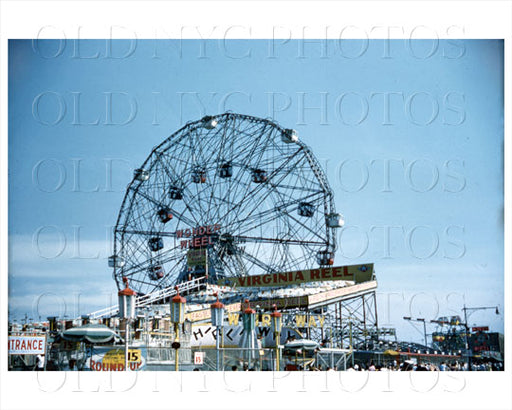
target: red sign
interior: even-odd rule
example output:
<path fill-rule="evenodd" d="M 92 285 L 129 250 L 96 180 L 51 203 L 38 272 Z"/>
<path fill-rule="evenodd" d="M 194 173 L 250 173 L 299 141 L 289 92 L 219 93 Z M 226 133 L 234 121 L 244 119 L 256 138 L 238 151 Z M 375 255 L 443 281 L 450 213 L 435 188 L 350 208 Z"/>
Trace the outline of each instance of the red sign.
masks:
<path fill-rule="evenodd" d="M 194 364 L 197 365 L 203 365 L 204 363 L 204 357 L 205 353 L 203 352 L 195 352 L 194 355 Z"/>
<path fill-rule="evenodd" d="M 488 326 L 484 326 L 480 327 L 472 327 L 472 331 L 475 332 L 482 332 L 487 331 L 489 330 Z"/>
<path fill-rule="evenodd" d="M 209 245 L 213 245 L 212 239 L 210 235 L 216 233 L 220 230 L 220 226 L 218 223 L 213 225 L 209 225 L 201 226 L 196 228 L 180 230 L 176 230 L 176 238 L 181 239 L 180 245 L 181 249 L 194 248 L 198 248 L 205 247 Z"/>

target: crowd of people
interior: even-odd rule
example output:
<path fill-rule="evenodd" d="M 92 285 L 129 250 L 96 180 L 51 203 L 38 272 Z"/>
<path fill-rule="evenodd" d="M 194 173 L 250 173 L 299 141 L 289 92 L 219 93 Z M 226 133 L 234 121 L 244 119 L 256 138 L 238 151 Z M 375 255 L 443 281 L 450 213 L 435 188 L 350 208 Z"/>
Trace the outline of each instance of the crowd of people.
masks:
<path fill-rule="evenodd" d="M 395 361 L 385 364 L 374 364 L 373 361 L 367 364 L 357 363 L 346 369 L 349 371 L 468 371 L 469 367 L 468 363 L 460 361 L 442 362 L 438 364 L 421 361 L 417 362 L 412 360 L 406 360 L 400 364 Z M 503 362 L 479 361 L 471 363 L 471 371 L 499 371 L 503 370 Z"/>

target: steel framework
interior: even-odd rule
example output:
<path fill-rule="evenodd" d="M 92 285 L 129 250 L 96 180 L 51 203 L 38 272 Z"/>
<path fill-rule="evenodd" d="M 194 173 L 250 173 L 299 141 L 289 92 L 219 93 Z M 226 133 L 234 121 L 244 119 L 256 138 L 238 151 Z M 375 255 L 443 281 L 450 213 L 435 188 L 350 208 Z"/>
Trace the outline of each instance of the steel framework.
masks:
<path fill-rule="evenodd" d="M 379 340 L 379 334 L 376 297 L 375 290 L 365 294 L 344 300 L 337 303 L 330 309 L 334 309 L 334 319 L 332 323 L 333 329 L 333 340 L 338 347 L 345 348 L 351 347 L 359 349 L 363 349 L 374 348 L 373 344 Z"/>
<path fill-rule="evenodd" d="M 336 247 L 335 228 L 342 225 L 342 216 L 335 213 L 333 195 L 326 178 L 310 149 L 298 139 L 295 131 L 283 128 L 271 120 L 231 113 L 226 113 L 189 123 L 155 147 L 140 168 L 136 170 L 123 200 L 114 231 L 114 254 L 109 260 L 118 289 L 122 286 L 122 277 L 127 276 L 133 289 L 140 295 L 150 294 L 161 289 L 205 275 L 211 282 L 222 277 L 278 272 L 332 265 Z M 190 249 L 202 250 L 204 261 L 194 264 L 190 262 Z"/>

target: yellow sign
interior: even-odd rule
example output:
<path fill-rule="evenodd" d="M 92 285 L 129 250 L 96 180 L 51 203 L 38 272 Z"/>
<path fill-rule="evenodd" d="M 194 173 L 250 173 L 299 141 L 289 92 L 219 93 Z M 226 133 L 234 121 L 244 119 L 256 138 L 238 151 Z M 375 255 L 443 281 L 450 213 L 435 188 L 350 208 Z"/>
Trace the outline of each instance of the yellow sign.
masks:
<path fill-rule="evenodd" d="M 123 371 L 125 366 L 125 353 L 124 349 L 118 349 L 120 348 L 108 350 L 107 352 L 94 355 L 90 358 L 89 368 L 94 371 Z M 143 364 L 143 359 L 141 349 L 129 349 L 128 354 L 128 365 L 131 370 L 138 370 Z"/>
<path fill-rule="evenodd" d="M 103 363 L 107 365 L 113 365 L 124 364 L 125 360 L 125 354 L 124 350 L 120 349 L 113 349 L 104 354 Z M 142 357 L 140 349 L 129 349 L 128 354 L 128 362 L 132 362 L 139 363 Z"/>
<path fill-rule="evenodd" d="M 240 277 L 225 278 L 219 281 L 219 285 L 225 285 L 235 287 L 262 287 L 283 286 L 311 282 L 342 280 L 350 280 L 359 283 L 372 280 L 373 272 L 373 263 L 369 264 L 355 265 L 296 271 Z"/>

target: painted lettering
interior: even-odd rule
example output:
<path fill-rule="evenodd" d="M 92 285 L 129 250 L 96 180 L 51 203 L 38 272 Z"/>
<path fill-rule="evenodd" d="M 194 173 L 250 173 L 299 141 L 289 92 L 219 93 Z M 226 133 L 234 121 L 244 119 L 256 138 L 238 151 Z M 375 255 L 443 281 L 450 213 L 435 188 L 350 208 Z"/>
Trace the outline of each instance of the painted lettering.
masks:
<path fill-rule="evenodd" d="M 298 281 L 304 281 L 304 276 L 302 272 L 301 271 L 297 271 L 295 275 L 295 279 L 293 280 Z"/>
<path fill-rule="evenodd" d="M 306 316 L 304 315 L 296 315 L 295 319 L 296 321 L 296 325 L 299 329 L 300 328 L 306 327 Z"/>
<path fill-rule="evenodd" d="M 261 322 L 261 326 L 270 326 L 271 322 L 271 318 L 270 314 L 263 314 L 262 317 Z"/>
<path fill-rule="evenodd" d="M 228 324 L 231 325 L 238 326 L 239 320 L 239 314 L 237 313 L 228 313 Z"/>

